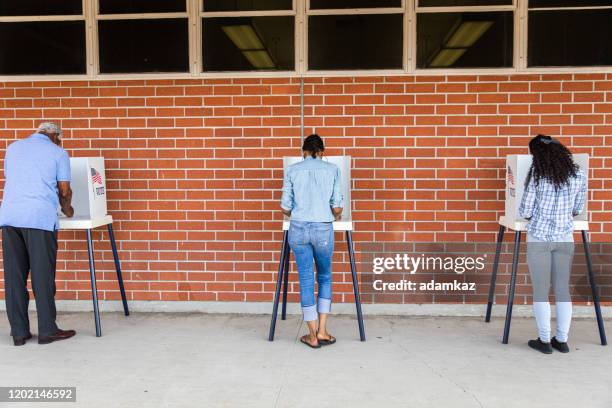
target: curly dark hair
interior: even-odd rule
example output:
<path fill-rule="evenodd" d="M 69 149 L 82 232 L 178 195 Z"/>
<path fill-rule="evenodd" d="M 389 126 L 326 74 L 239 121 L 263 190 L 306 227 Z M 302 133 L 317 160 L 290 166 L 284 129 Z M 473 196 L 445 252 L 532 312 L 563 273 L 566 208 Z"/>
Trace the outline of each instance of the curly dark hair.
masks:
<path fill-rule="evenodd" d="M 526 180 L 526 185 L 533 176 L 536 186 L 541 179 L 545 179 L 554 185 L 557 190 L 562 186 L 568 183 L 569 179 L 576 176 L 578 170 L 578 166 L 573 160 L 571 151 L 557 140 L 549 136 L 539 134 L 529 142 L 529 150 L 533 157 L 533 161 Z"/>
<path fill-rule="evenodd" d="M 312 134 L 306 138 L 303 143 L 302 150 L 305 151 L 310 152 L 311 156 L 315 158 L 317 154 L 322 152 L 325 150 L 324 143 L 321 137 L 317 134 Z"/>

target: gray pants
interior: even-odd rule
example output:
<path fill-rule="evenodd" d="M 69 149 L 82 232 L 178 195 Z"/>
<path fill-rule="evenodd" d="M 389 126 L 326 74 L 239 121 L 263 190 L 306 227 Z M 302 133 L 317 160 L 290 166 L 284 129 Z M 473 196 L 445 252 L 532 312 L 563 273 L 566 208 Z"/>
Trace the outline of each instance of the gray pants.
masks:
<path fill-rule="evenodd" d="M 550 324 L 551 314 L 550 305 L 548 301 L 550 291 L 551 281 L 555 293 L 557 324 L 556 337 L 558 341 L 567 342 L 571 322 L 572 308 L 569 285 L 574 248 L 573 236 L 570 234 L 557 242 L 544 242 L 528 234 L 527 239 L 527 260 L 532 282 L 533 294 L 533 306 L 540 339 L 544 342 L 549 342 L 551 337 L 551 329 Z"/>
<path fill-rule="evenodd" d="M 57 236 L 56 232 L 35 229 L 10 227 L 4 226 L 2 230 L 2 239 L 6 305 L 7 313 L 11 328 L 11 336 L 20 337 L 26 337 L 30 332 L 28 313 L 29 296 L 27 289 L 28 274 L 31 270 L 32 289 L 35 297 L 38 318 L 38 337 L 47 337 L 57 332 L 55 297 L 56 290 L 55 281 L 57 250 Z"/>
<path fill-rule="evenodd" d="M 547 242 L 541 241 L 528 234 L 527 245 L 527 261 L 531 277 L 533 292 L 533 302 L 548 302 L 551 282 L 553 287 L 556 302 L 571 302 L 569 283 L 574 250 L 573 236 L 569 235 L 558 242 Z"/>

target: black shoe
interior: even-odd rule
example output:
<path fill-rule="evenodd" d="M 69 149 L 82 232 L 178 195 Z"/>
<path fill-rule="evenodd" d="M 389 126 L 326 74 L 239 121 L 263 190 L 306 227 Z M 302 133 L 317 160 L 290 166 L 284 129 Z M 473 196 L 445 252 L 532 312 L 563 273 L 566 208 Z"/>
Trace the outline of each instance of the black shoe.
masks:
<path fill-rule="evenodd" d="M 53 342 L 67 339 L 72 337 L 77 333 L 73 330 L 64 330 L 58 329 L 58 331 L 52 335 L 47 337 L 41 337 L 39 336 L 38 340 L 38 344 L 48 344 Z"/>
<path fill-rule="evenodd" d="M 536 339 L 538 340 L 529 340 L 528 343 L 529 347 L 530 347 L 541 352 L 545 354 L 552 354 L 553 350 L 552 349 L 551 343 L 545 343 L 540 340 L 540 338 Z"/>
<path fill-rule="evenodd" d="M 560 342 L 555 338 L 557 337 L 553 337 L 551 340 L 551 346 L 557 350 L 562 353 L 569 353 L 570 350 L 568 345 L 567 342 Z"/>
<path fill-rule="evenodd" d="M 25 345 L 26 341 L 32 338 L 32 334 L 30 333 L 25 337 L 23 337 L 13 336 L 14 345 L 17 346 L 21 346 Z"/>

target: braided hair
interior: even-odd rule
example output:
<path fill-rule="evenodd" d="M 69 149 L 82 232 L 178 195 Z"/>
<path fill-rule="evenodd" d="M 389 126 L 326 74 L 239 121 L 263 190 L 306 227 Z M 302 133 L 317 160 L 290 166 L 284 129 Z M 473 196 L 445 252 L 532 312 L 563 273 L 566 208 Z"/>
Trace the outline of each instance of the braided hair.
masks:
<path fill-rule="evenodd" d="M 570 150 L 568 149 L 556 139 L 549 136 L 539 134 L 529 142 L 529 150 L 533 157 L 533 161 L 526 180 L 527 185 L 533 176 L 536 186 L 542 178 L 553 184 L 556 190 L 568 183 L 569 179 L 577 175 L 578 167 L 573 160 Z"/>
<path fill-rule="evenodd" d="M 310 152 L 312 158 L 316 158 L 317 155 L 325 150 L 324 144 L 322 138 L 316 134 L 312 134 L 306 138 L 303 143 L 302 150 Z"/>

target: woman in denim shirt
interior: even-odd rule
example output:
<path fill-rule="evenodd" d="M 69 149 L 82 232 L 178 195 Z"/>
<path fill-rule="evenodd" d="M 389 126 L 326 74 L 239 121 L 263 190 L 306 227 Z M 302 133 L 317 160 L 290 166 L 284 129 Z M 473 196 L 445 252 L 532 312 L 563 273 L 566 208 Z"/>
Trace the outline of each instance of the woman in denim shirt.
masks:
<path fill-rule="evenodd" d="M 574 162 L 570 151 L 557 140 L 549 136 L 539 135 L 530 141 L 529 146 L 533 161 L 526 183 L 525 190 L 519 210 L 520 215 L 529 221 L 527 228 L 527 260 L 533 288 L 533 307 L 539 334 L 538 340 L 529 340 L 528 346 L 549 355 L 554 348 L 563 353 L 570 352 L 567 343 L 572 313 L 569 285 L 574 248 L 573 239 L 573 218 L 584 210 L 587 188 L 586 176 Z M 551 282 L 555 293 L 557 324 L 556 336 L 551 338 L 551 308 L 548 300 Z"/>
<path fill-rule="evenodd" d="M 332 259 L 334 243 L 333 221 L 340 219 L 343 207 L 339 167 L 321 159 L 324 148 L 323 140 L 315 133 L 305 139 L 302 148 L 304 160 L 289 167 L 285 172 L 281 205 L 282 213 L 291 217 L 288 240 L 296 261 L 299 276 L 301 304 L 304 321 L 308 324 L 309 334 L 302 336 L 300 341 L 310 347 L 315 348 L 335 343 L 336 339 L 326 331 L 327 317 L 331 309 L 332 289 Z M 314 267 L 315 263 L 317 272 L 318 298 L 314 295 Z"/>

